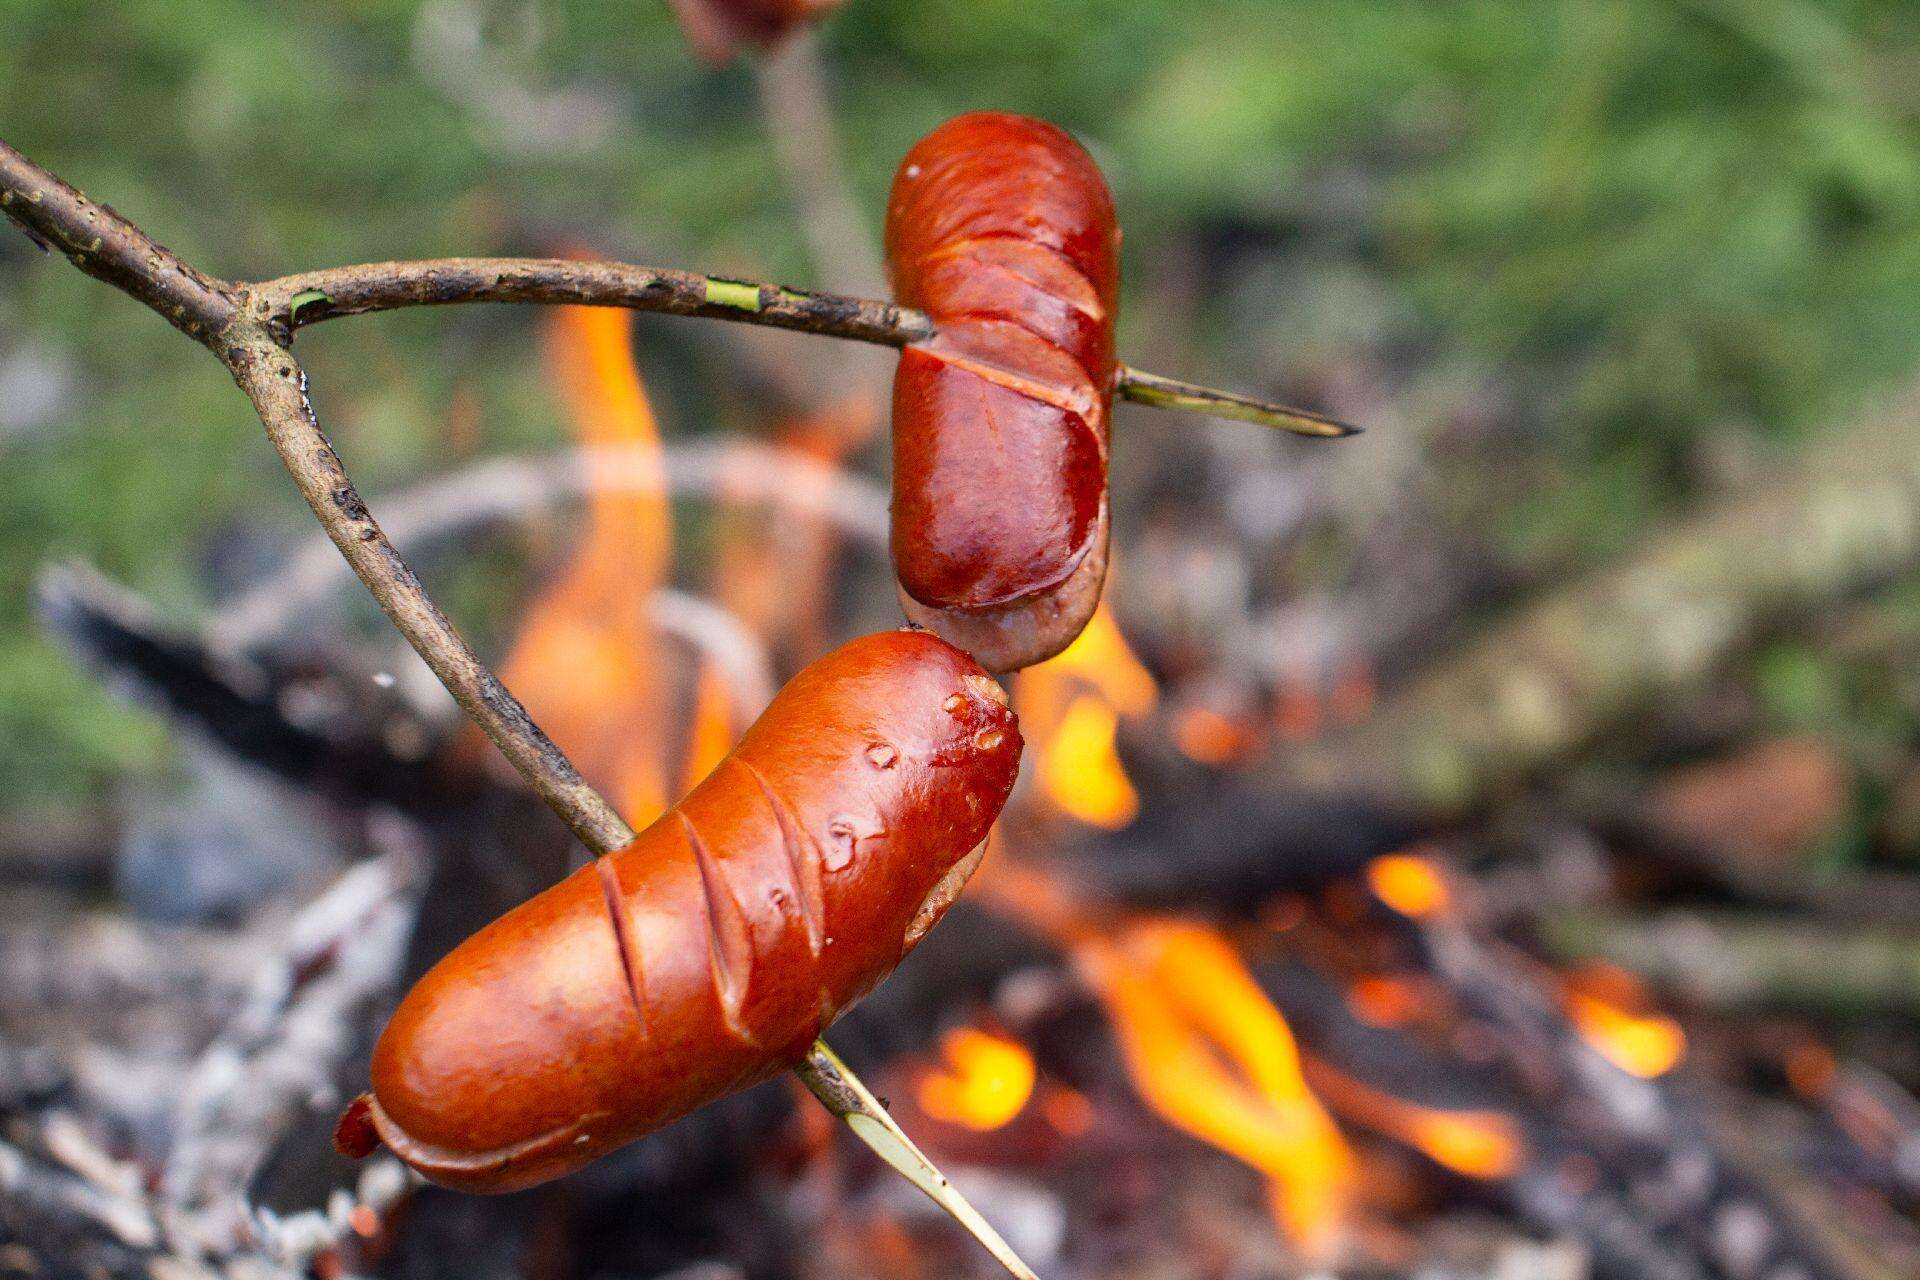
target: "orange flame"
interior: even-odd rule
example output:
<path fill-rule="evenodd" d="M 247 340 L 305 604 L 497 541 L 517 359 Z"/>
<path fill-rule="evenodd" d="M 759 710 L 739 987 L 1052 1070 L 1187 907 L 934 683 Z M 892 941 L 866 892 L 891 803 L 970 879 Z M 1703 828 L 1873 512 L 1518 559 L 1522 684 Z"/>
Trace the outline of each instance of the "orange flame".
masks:
<path fill-rule="evenodd" d="M 552 737 L 573 757 L 590 780 L 609 791 L 614 804 L 630 822 L 641 826 L 663 811 L 667 799 L 656 640 L 649 616 L 650 599 L 667 575 L 672 543 L 671 511 L 662 485 L 589 488 L 586 536 L 570 563 L 530 607 L 500 675 Z M 627 450 L 664 477 L 659 430 L 632 358 L 629 313 L 620 309 L 563 307 L 552 310 L 545 331 L 549 369 L 577 440 L 590 448 Z"/>
<path fill-rule="evenodd" d="M 1165 918 L 1128 925 L 1114 941 L 1083 935 L 1074 955 L 1112 1017 L 1130 1075 L 1142 1098 L 1171 1123 L 1235 1156 L 1270 1178 L 1272 1207 L 1283 1232 L 1311 1257 L 1331 1254 L 1355 1188 L 1352 1152 L 1306 1083 L 1292 1032 L 1223 936 L 1200 923 Z"/>
<path fill-rule="evenodd" d="M 749 514 L 728 503 L 716 515 L 715 594 L 720 603 L 752 631 L 789 655 L 815 656 L 829 645 L 833 576 L 841 554 L 841 536 L 832 521 L 817 514 Z M 848 451 L 864 441 L 881 419 L 880 403 L 872 394 L 857 392 L 776 424 L 771 432 L 780 445 L 825 464 L 819 474 L 795 473 L 792 484 L 819 486 L 841 465 Z"/>
<path fill-rule="evenodd" d="M 692 720 L 682 766 L 680 792 L 685 794 L 713 771 L 732 748 L 736 738 L 730 689 L 725 675 L 717 663 L 706 661 L 701 664 L 694 693 Z"/>
<path fill-rule="evenodd" d="M 1686 1054 L 1686 1036 L 1673 1018 L 1645 1011 L 1646 995 L 1632 975 L 1612 966 L 1595 965 L 1571 976 L 1562 994 L 1563 1007 L 1585 1041 L 1611 1063 L 1630 1074 L 1651 1080 L 1673 1069 Z"/>
<path fill-rule="evenodd" d="M 1453 1111 L 1426 1107 L 1374 1088 L 1319 1061 L 1310 1062 L 1308 1074 L 1316 1091 L 1329 1105 L 1349 1119 L 1419 1150 L 1443 1167 L 1467 1177 L 1490 1180 L 1508 1177 L 1518 1168 L 1526 1150 L 1513 1118 L 1498 1112 L 1482 1110 Z"/>
<path fill-rule="evenodd" d="M 1015 682 L 1015 705 L 1036 764 L 1035 777 L 1043 794 L 1061 811 L 1088 824 L 1116 830 L 1129 824 L 1138 815 L 1139 797 L 1114 747 L 1120 718 L 1141 716 L 1152 710 L 1158 699 L 1157 684 L 1127 644 L 1104 602 L 1078 638 L 1057 657 L 1019 673 Z"/>
<path fill-rule="evenodd" d="M 982 1132 L 1000 1128 L 1015 1118 L 1031 1098 L 1037 1077 L 1033 1055 L 1020 1043 L 971 1027 L 959 1027 L 947 1033 L 940 1044 L 946 1067 L 929 1071 L 917 1081 L 915 1096 L 920 1108 L 934 1118 Z"/>
<path fill-rule="evenodd" d="M 1042 788 L 1058 807 L 1081 821 L 1111 830 L 1126 827 L 1139 813 L 1139 798 L 1118 757 L 1115 746 L 1119 719 L 1111 704 L 1094 694 L 1075 696 L 1054 728 L 1050 740 L 1040 752 L 1035 776 Z"/>
<path fill-rule="evenodd" d="M 1366 868 L 1366 879 L 1371 890 L 1382 903 L 1403 915 L 1417 919 L 1442 913 L 1451 907 L 1451 891 L 1443 872 L 1430 858 L 1412 853 L 1398 853 L 1375 858 Z"/>

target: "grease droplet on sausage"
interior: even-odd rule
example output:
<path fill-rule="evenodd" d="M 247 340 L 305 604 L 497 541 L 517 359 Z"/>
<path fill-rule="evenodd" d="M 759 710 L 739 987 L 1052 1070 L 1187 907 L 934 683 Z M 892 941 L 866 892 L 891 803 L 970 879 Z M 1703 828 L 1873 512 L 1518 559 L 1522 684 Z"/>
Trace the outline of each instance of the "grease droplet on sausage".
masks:
<path fill-rule="evenodd" d="M 997 728 L 990 727 L 981 730 L 975 735 L 974 740 L 976 747 L 983 751 L 992 751 L 1000 745 L 1004 737 L 1002 731 Z"/>
<path fill-rule="evenodd" d="M 961 693 L 954 693 L 946 698 L 943 703 L 943 709 L 952 714 L 957 714 L 964 708 L 966 700 Z"/>
<path fill-rule="evenodd" d="M 898 751 L 892 746 L 885 743 L 874 743 L 867 748 L 866 755 L 871 764 L 882 770 L 889 769 L 895 764 L 898 758 Z"/>

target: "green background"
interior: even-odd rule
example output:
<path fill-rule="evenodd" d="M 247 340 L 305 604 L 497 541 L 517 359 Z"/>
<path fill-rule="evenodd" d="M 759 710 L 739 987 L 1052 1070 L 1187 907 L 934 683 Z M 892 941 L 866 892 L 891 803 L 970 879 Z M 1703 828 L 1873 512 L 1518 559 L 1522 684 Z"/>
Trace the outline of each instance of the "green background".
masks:
<path fill-rule="evenodd" d="M 1172 281 L 1206 355 L 1191 374 L 1287 390 L 1359 351 L 1404 379 L 1434 374 L 1499 389 L 1509 449 L 1534 480 L 1486 532 L 1497 553 L 1535 578 L 1601 558 L 1698 495 L 1703 441 L 1769 442 L 1847 422 L 1910 372 L 1920 343 L 1920 5 L 1763 0 L 1381 3 L 1370 0 L 852 0 L 822 31 L 860 206 L 878 215 L 894 162 L 913 140 L 948 114 L 983 106 L 1041 114 L 1079 133 L 1107 169 L 1124 216 L 1130 296 L 1122 350 L 1153 349 L 1146 322 Z M 532 99 L 571 94 L 556 152 L 505 136 L 477 83 L 422 72 L 418 3 L 0 2 L 0 136 L 138 222 L 196 264 L 233 279 L 373 258 L 540 251 L 577 239 L 618 257 L 809 282 L 807 265 L 746 67 L 713 73 L 690 58 L 661 3 L 436 4 L 435 13 L 483 16 L 500 69 Z M 8 235 L 0 236 L 0 363 L 23 352 L 66 374 L 65 395 L 0 436 L 0 805 L 80 799 L 122 769 L 156 764 L 165 739 L 148 717 L 114 704 L 37 633 L 28 617 L 31 575 L 43 560 L 78 554 L 191 619 L 209 604 L 208 548 L 235 527 L 305 532 L 297 502 L 241 398 L 206 356 L 139 307 Z M 332 429 L 363 487 L 373 494 L 453 464 L 459 452 L 550 444 L 561 436 L 525 313 L 478 309 L 342 322 L 302 340 Z M 726 395 L 689 322 L 670 322 L 656 371 L 674 431 L 765 429 L 754 405 Z M 479 440 L 455 448 L 444 428 L 457 394 L 478 405 Z"/>

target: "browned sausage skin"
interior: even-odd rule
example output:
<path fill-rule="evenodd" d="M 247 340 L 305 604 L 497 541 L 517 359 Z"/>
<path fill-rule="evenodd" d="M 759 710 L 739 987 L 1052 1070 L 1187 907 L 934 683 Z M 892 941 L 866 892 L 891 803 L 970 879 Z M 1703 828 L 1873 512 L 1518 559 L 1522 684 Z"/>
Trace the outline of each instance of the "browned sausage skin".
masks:
<path fill-rule="evenodd" d="M 564 1174 L 724 1094 L 766 1078 L 796 1061 L 823 1028 L 888 974 L 957 893 L 1012 786 L 1022 745 L 1002 690 L 965 654 L 925 631 L 903 630 L 859 638 L 802 670 L 780 693 L 714 773 L 628 847 L 600 859 L 476 933 L 426 974 L 402 1002 L 374 1050 L 372 1094 L 342 1118 L 341 1147 L 364 1152 L 376 1137 L 432 1181 L 467 1191 L 510 1191 Z"/>
<path fill-rule="evenodd" d="M 1115 374 L 1112 333 L 1119 281 L 1119 233 L 1110 194 L 1092 158 L 1064 132 L 1040 120 L 997 113 L 976 113 L 949 120 L 909 150 L 894 178 L 886 222 L 886 250 L 897 298 L 928 313 L 937 333 L 904 349 L 894 385 L 893 555 L 908 617 L 969 650 L 991 671 L 1014 670 L 1058 653 L 1081 631 L 1097 605 L 1106 569 L 1108 424 Z"/>

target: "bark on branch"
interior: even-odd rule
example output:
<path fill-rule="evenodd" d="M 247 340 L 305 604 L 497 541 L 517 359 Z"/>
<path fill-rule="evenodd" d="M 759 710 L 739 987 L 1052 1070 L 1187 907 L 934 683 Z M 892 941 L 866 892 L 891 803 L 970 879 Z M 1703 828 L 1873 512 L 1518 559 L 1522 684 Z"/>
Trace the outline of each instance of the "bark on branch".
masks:
<path fill-rule="evenodd" d="M 95 203 L 0 140 L 0 209 L 42 247 L 60 252 L 80 270 L 143 302 L 197 341 L 212 346 L 233 319 L 236 309 L 233 286 L 195 270 L 108 206 Z"/>
<path fill-rule="evenodd" d="M 635 834 L 532 719 L 524 707 L 481 661 L 430 597 L 359 495 L 312 411 L 304 373 L 288 351 L 258 336 L 227 346 L 221 356 L 254 406 L 276 451 L 327 534 L 381 607 L 463 709 L 594 854 L 608 853 L 630 843 Z"/>
<path fill-rule="evenodd" d="M 483 302 L 610 306 L 755 324 L 895 347 L 930 337 L 934 329 L 925 314 L 887 302 L 614 262 L 555 259 L 456 258 L 437 260 L 375 263 L 306 272 L 251 286 L 270 320 L 289 331 L 338 316 L 411 307 Z"/>

